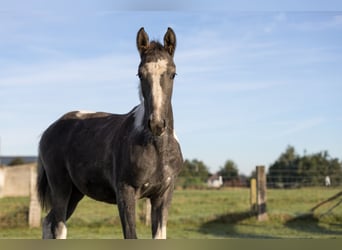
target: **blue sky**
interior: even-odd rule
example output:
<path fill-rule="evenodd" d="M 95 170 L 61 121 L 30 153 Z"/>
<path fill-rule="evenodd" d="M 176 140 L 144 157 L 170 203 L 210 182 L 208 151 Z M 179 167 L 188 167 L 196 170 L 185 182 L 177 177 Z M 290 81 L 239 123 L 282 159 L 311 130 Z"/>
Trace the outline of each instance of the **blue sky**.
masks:
<path fill-rule="evenodd" d="M 50 2 L 38 1 L 28 1 L 23 5 L 13 1 L 0 4 L 0 131 L 2 155 L 35 155 L 40 136 L 45 128 L 64 113 L 73 110 L 89 110 L 125 113 L 139 103 L 137 71 L 139 56 L 135 46 L 135 39 L 138 29 L 144 26 L 151 39 L 162 39 L 168 25 L 175 30 L 178 41 L 175 57 L 178 75 L 175 80 L 173 102 L 175 117 L 175 125 L 185 158 L 203 160 L 214 173 L 228 159 L 232 159 L 238 166 L 241 173 L 250 174 L 256 165 L 270 165 L 289 145 L 293 145 L 300 154 L 328 150 L 331 156 L 342 159 L 342 15 L 341 8 L 334 8 L 328 5 L 319 6 L 316 1 L 311 1 L 315 9 L 309 4 L 303 7 L 275 8 L 268 4 L 258 5 L 257 9 L 231 8 L 227 7 L 207 9 L 202 1 L 198 6 L 154 7 L 145 6 L 144 11 L 128 6 L 115 6 L 108 1 L 82 1 L 76 6 L 69 6 L 67 1 Z"/>

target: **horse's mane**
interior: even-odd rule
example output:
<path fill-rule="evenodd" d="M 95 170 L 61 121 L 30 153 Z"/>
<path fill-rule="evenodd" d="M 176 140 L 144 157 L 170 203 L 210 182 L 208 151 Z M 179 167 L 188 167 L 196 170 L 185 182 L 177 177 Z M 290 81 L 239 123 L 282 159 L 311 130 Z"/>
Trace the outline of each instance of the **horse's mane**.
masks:
<path fill-rule="evenodd" d="M 153 53 L 166 51 L 165 47 L 158 41 L 156 40 L 152 40 L 154 41 L 151 41 L 146 51 L 145 50 L 145 54 L 148 54 Z"/>

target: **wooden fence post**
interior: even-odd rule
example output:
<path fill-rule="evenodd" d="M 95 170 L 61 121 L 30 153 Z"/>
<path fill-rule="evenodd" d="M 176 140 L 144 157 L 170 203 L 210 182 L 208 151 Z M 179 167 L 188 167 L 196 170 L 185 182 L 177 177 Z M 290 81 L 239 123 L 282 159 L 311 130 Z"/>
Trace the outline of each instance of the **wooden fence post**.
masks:
<path fill-rule="evenodd" d="M 36 188 L 37 171 L 37 167 L 38 166 L 34 165 L 30 167 L 30 197 L 29 216 L 29 227 L 31 228 L 40 227 L 41 219 L 41 208 L 38 200 L 38 196 Z"/>
<path fill-rule="evenodd" d="M 0 165 L 0 198 L 4 197 L 3 196 L 3 191 L 5 183 L 5 172 L 4 168 Z"/>
<path fill-rule="evenodd" d="M 264 166 L 258 166 L 256 167 L 257 177 L 257 207 L 258 207 L 257 211 L 257 215 L 258 221 L 264 221 L 268 219 L 267 210 L 266 211 L 267 194 L 266 196 L 267 190 L 266 175 Z"/>
<path fill-rule="evenodd" d="M 254 214 L 258 213 L 257 212 L 257 194 L 256 179 L 254 178 L 253 177 L 250 181 L 250 198 L 251 212 Z"/>
<path fill-rule="evenodd" d="M 149 198 L 147 198 L 145 204 L 145 225 L 147 226 L 151 225 L 151 202 Z"/>

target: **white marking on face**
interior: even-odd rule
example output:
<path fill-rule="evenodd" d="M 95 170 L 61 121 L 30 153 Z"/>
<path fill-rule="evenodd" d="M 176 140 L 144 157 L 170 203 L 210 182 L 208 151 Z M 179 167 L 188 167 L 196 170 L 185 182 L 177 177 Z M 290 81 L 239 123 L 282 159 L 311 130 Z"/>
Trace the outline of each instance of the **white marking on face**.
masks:
<path fill-rule="evenodd" d="M 63 222 L 59 222 L 56 228 L 56 229 L 55 233 L 56 239 L 66 239 L 67 237 L 67 229 L 64 223 Z"/>
<path fill-rule="evenodd" d="M 160 119 L 160 110 L 163 104 L 163 95 L 162 88 L 160 83 L 160 79 L 161 75 L 165 73 L 167 69 L 167 64 L 168 64 L 167 60 L 163 59 L 158 59 L 158 61 L 156 62 L 152 62 L 146 63 L 147 70 L 150 75 L 151 73 L 152 83 L 152 95 L 154 98 L 153 103 L 154 109 L 155 107 L 154 114 L 156 115 L 155 119 Z"/>
<path fill-rule="evenodd" d="M 134 111 L 134 116 L 135 120 L 134 121 L 134 126 L 137 130 L 141 130 L 143 126 L 143 121 L 145 110 L 143 101 Z"/>

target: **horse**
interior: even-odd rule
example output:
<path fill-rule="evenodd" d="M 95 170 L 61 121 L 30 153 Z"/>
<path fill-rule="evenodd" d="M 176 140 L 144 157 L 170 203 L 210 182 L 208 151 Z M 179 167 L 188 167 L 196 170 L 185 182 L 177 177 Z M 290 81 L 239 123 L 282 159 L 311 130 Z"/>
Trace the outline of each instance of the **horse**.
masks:
<path fill-rule="evenodd" d="M 129 239 L 137 238 L 136 230 L 135 209 L 137 200 L 141 198 L 148 198 L 151 202 L 151 230 L 153 239 L 166 239 L 166 229 L 169 209 L 171 202 L 176 179 L 183 165 L 183 159 L 181 149 L 177 138 L 175 134 L 173 114 L 171 101 L 174 79 L 176 75 L 176 67 L 173 59 L 176 46 L 176 35 L 172 29 L 168 28 L 164 36 L 164 44 L 154 40 L 150 42 L 148 36 L 143 27 L 137 32 L 136 43 L 141 60 L 138 68 L 140 103 L 127 114 L 115 114 L 103 112 L 93 112 L 75 111 L 67 113 L 49 126 L 43 133 L 40 140 L 38 150 L 38 166 L 37 189 L 40 203 L 48 212 L 42 223 L 42 239 L 66 239 L 67 235 L 66 222 L 74 212 L 79 201 L 86 196 L 98 201 L 117 205 L 118 209 L 124 238 Z"/>

